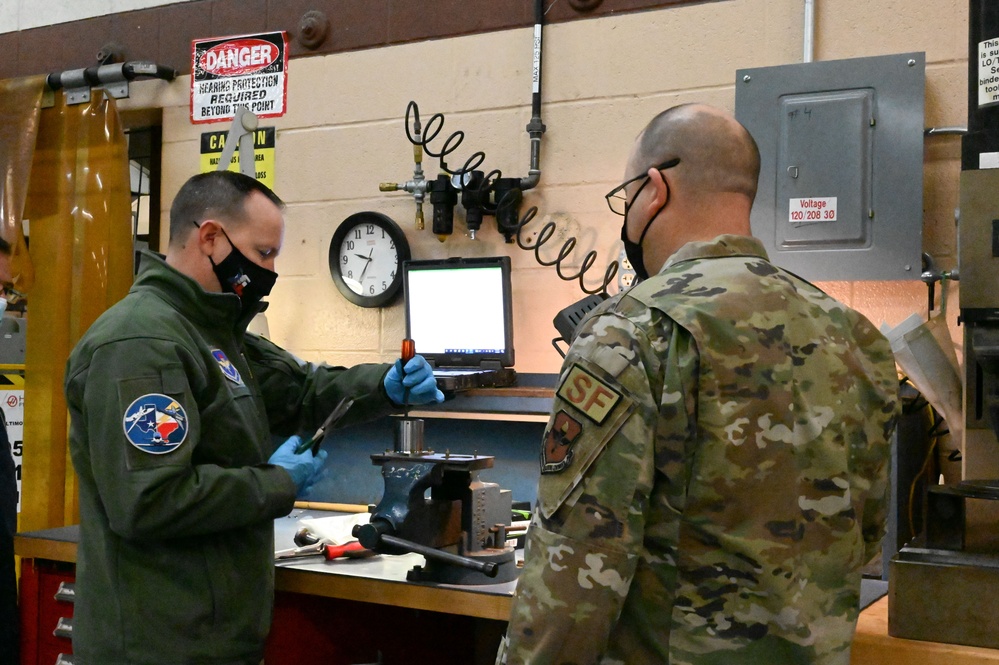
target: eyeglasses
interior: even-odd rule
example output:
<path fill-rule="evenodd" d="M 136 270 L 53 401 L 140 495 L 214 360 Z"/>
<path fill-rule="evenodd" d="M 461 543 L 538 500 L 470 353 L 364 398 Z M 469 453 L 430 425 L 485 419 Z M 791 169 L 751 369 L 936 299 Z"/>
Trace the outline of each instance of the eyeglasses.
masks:
<path fill-rule="evenodd" d="M 646 171 L 624 182 L 605 195 L 605 198 L 611 211 L 616 214 L 622 216 L 626 214 L 628 206 L 625 188 L 632 183 L 644 178 L 649 178 Z M 680 158 L 673 158 L 656 166 L 655 170 L 662 170 L 674 167 L 680 163 Z"/>

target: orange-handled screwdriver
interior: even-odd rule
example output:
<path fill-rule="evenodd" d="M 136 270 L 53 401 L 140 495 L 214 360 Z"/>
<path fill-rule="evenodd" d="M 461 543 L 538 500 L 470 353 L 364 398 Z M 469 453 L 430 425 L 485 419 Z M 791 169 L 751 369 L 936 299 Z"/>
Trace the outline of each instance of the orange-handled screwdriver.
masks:
<path fill-rule="evenodd" d="M 354 541 L 340 546 L 328 544 L 323 547 L 322 554 L 326 560 L 334 560 L 341 557 L 352 558 L 361 558 L 374 555 L 374 551 L 366 548 L 358 541 Z"/>
<path fill-rule="evenodd" d="M 415 355 L 415 341 L 410 338 L 403 338 L 401 348 L 401 373 L 404 381 L 405 376 L 405 366 Z M 403 402 L 403 418 L 408 417 L 409 403 L 408 405 L 409 389 L 404 383 Z"/>
<path fill-rule="evenodd" d="M 415 356 L 415 341 L 409 337 L 402 340 L 401 357 L 404 364 Z"/>

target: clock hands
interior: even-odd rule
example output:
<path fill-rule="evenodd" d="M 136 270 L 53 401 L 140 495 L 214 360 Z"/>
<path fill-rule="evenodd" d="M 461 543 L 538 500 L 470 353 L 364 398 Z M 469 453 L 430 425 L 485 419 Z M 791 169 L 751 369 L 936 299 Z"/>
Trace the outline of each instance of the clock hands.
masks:
<path fill-rule="evenodd" d="M 359 280 L 363 282 L 364 275 L 366 271 L 372 260 L 373 248 L 369 251 L 369 255 L 365 256 L 358 254 L 354 255 L 364 259 L 365 259 L 365 264 L 360 275 Z"/>

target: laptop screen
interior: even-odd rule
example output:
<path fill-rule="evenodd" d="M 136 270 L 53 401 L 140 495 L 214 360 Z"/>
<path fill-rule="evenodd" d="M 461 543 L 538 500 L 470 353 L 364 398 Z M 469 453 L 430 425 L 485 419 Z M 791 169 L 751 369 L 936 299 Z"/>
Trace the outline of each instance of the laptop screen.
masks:
<path fill-rule="evenodd" d="M 439 260 L 413 260 L 403 263 L 407 336 L 415 341 L 416 351 L 437 367 L 511 367 L 514 361 L 511 280 L 509 257 L 455 258 Z"/>

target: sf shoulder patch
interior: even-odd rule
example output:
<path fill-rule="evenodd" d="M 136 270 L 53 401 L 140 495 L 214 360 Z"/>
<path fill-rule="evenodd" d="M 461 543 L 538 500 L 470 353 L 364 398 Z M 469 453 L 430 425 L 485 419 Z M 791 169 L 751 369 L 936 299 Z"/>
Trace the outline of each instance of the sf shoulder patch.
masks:
<path fill-rule="evenodd" d="M 242 378 L 235 366 L 231 362 L 222 350 L 218 349 L 213 349 L 211 353 L 214 358 L 217 362 L 224 376 L 229 380 L 238 385 L 244 385 Z"/>
<path fill-rule="evenodd" d="M 541 473 L 555 473 L 563 471 L 571 464 L 573 456 L 572 445 L 582 431 L 582 426 L 580 422 L 573 418 L 564 410 L 560 410 L 555 416 L 551 426 L 545 435 L 542 453 L 542 464 Z"/>
<path fill-rule="evenodd" d="M 607 417 L 621 399 L 621 393 L 615 390 L 578 364 L 574 364 L 557 392 L 558 396 L 577 409 L 588 418 L 597 424 L 602 424 Z"/>
<path fill-rule="evenodd" d="M 173 451 L 183 443 L 188 433 L 188 419 L 184 408 L 175 400 L 167 395 L 153 393 L 142 396 L 133 401 L 126 410 L 123 419 L 124 433 L 129 442 L 140 450 L 153 454 L 164 454 Z"/>

